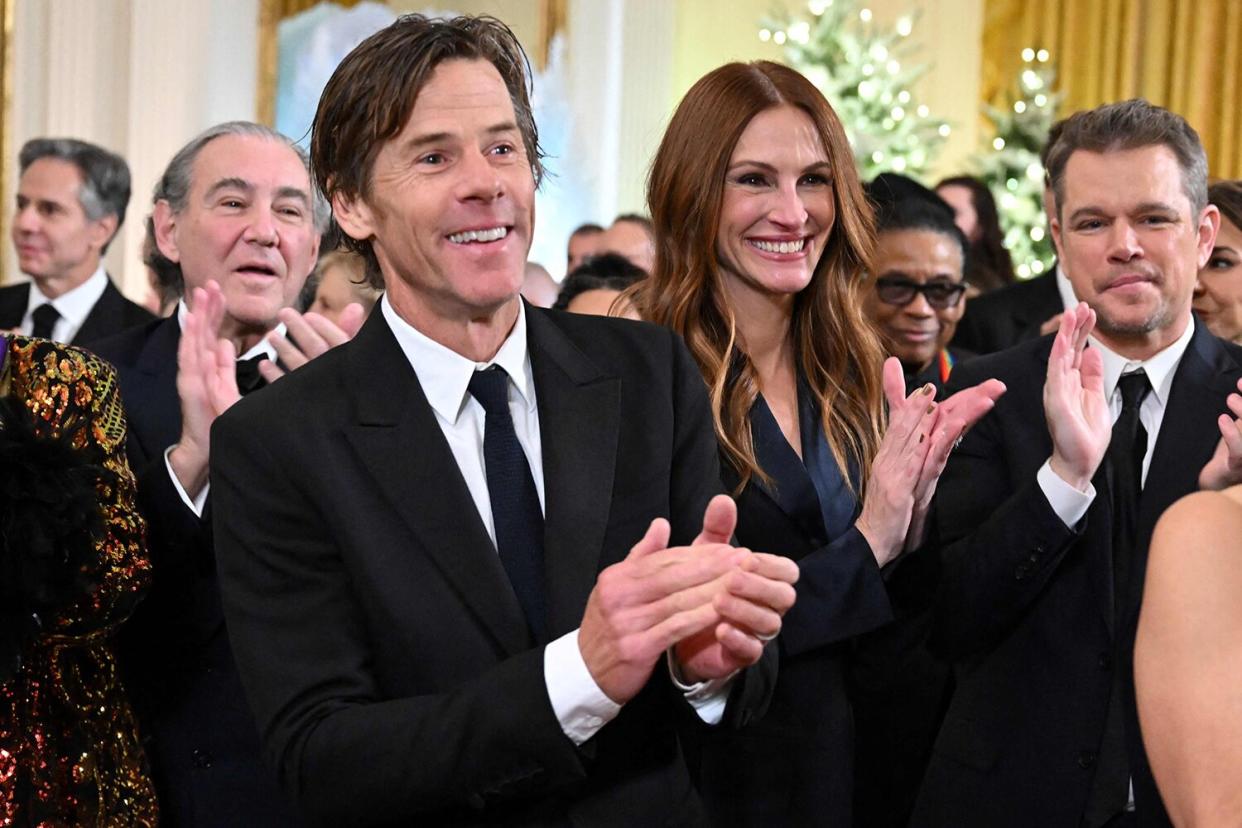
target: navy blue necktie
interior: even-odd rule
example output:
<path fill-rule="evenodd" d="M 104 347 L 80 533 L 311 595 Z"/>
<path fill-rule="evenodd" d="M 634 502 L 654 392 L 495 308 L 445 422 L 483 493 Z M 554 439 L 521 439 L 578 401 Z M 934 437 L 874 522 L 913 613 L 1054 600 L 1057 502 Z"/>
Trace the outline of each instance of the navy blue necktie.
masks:
<path fill-rule="evenodd" d="M 61 315 L 51 303 L 44 303 L 35 308 L 32 313 L 32 337 L 51 340 L 56 322 L 60 319 Z"/>
<path fill-rule="evenodd" d="M 499 556 L 536 641 L 546 642 L 546 612 L 543 552 L 544 521 L 531 471 L 516 434 L 508 403 L 509 376 L 503 369 L 494 367 L 473 373 L 468 390 L 486 412 L 484 439 L 484 461 Z"/>

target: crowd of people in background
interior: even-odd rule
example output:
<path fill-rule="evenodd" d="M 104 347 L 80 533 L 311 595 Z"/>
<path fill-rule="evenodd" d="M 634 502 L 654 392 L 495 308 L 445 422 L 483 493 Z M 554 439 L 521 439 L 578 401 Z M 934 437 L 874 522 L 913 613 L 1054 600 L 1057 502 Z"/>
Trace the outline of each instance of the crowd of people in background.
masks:
<path fill-rule="evenodd" d="M 925 184 L 892 172 L 861 182 L 838 114 L 811 81 L 777 62 L 730 63 L 705 75 L 681 99 L 650 166 L 646 209 L 571 232 L 563 281 L 527 259 L 543 162 L 521 46 L 499 20 L 407 16 L 364 41 L 340 64 L 321 96 L 309 152 L 267 127 L 239 120 L 210 127 L 177 151 L 145 204 L 146 307 L 124 298 L 102 264 L 131 200 L 125 160 L 81 139 L 37 138 L 22 146 L 11 236 L 25 282 L 0 291 L 0 825 L 276 826 L 310 824 L 1044 826 L 1237 825 L 1242 819 L 1242 617 L 1236 597 L 1242 578 L 1242 181 L 1211 182 L 1200 138 L 1181 116 L 1138 99 L 1102 105 L 1056 123 L 1041 156 L 1055 269 L 1017 281 L 990 189 L 967 175 Z"/>

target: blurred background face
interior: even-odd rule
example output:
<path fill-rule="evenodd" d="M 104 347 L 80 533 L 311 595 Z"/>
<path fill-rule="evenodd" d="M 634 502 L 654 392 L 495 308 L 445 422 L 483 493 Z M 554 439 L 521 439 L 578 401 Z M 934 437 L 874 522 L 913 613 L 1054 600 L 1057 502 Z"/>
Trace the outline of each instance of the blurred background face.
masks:
<path fill-rule="evenodd" d="M 594 239 L 595 245 L 592 253 L 617 253 L 648 273 L 653 270 L 655 258 L 655 243 L 651 233 L 642 225 L 634 221 L 618 220 L 602 234 Z"/>
<path fill-rule="evenodd" d="M 115 228 L 115 217 L 92 221 L 86 215 L 78 198 L 83 178 L 77 167 L 69 162 L 54 158 L 40 158 L 32 163 L 20 177 L 11 232 L 20 270 L 41 285 L 61 281 L 72 283 L 65 287 L 75 286 L 92 274 L 98 266 L 100 253 Z"/>
<path fill-rule="evenodd" d="M 1242 343 L 1242 229 L 1223 216 L 1212 253 L 1204 267 L 1199 271 L 1193 299 L 1193 308 L 1213 334 L 1224 339 Z"/>
<path fill-rule="evenodd" d="M 355 268 L 344 264 L 331 264 L 321 270 L 315 292 L 314 299 L 308 310 L 319 314 L 336 323 L 347 306 L 352 303 L 358 303 L 369 313 L 380 294 L 362 281 L 362 267 Z"/>
<path fill-rule="evenodd" d="M 973 201 L 973 196 L 970 190 L 965 187 L 953 185 L 937 188 L 936 193 L 951 206 L 954 211 L 956 224 L 969 241 L 976 241 L 979 231 L 978 216 Z"/>
<path fill-rule="evenodd" d="M 621 295 L 621 291 L 610 289 L 601 288 L 582 292 L 574 297 L 565 308 L 570 312 L 589 315 L 622 317 L 632 319 L 639 319 L 638 315 L 629 302 L 616 303 L 617 298 Z"/>
<path fill-rule="evenodd" d="M 891 354 L 897 357 L 908 370 L 920 370 L 930 363 L 951 338 L 966 306 L 962 299 L 963 261 L 962 252 L 956 239 L 930 230 L 904 229 L 883 232 L 878 236 L 874 262 L 876 276 L 865 299 L 864 310 L 875 323 Z M 896 292 L 902 283 L 920 286 L 937 286 L 939 294 L 913 293 L 906 302 L 886 296 L 889 291 Z"/>
<path fill-rule="evenodd" d="M 582 264 L 586 258 L 597 253 L 604 234 L 604 230 L 594 230 L 590 231 L 581 231 L 574 234 L 569 238 L 567 253 L 567 273 L 572 271 Z"/>

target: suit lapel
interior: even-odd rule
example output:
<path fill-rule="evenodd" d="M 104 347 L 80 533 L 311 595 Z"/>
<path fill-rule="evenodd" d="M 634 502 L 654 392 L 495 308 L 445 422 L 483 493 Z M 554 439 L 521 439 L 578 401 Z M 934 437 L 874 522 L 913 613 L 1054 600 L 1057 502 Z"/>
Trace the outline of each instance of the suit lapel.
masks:
<path fill-rule="evenodd" d="M 348 345 L 352 396 L 356 402 L 354 422 L 344 435 L 358 455 L 363 468 L 372 476 L 390 504 L 417 539 L 423 551 L 435 562 L 459 597 L 506 653 L 515 654 L 532 646 L 524 616 L 443 433 L 415 375 L 381 313 L 372 314 L 353 342 Z"/>
<path fill-rule="evenodd" d="M 1140 503 L 1135 553 L 1137 558 L 1132 570 L 1137 576 L 1145 571 L 1149 543 L 1157 520 L 1172 503 L 1181 497 L 1197 490 L 1199 472 L 1211 457 L 1220 438 L 1215 421 L 1220 414 L 1228 412 L 1225 401 L 1235 384 L 1242 369 L 1204 325 L 1195 322 L 1195 333 L 1177 369 L 1144 486 Z M 1131 590 L 1131 613 L 1138 609 L 1142 588 Z"/>
<path fill-rule="evenodd" d="M 124 301 L 122 296 L 109 278 L 105 290 L 89 312 L 82 325 L 74 337 L 72 345 L 86 343 L 105 337 L 121 328 Z"/>
<path fill-rule="evenodd" d="M 547 313 L 527 306 L 528 339 L 539 413 L 545 488 L 545 566 L 550 635 L 556 637 L 577 627 L 601 566 L 613 562 L 600 560 L 611 507 L 619 431 L 620 379 L 605 372 L 581 352 Z"/>
<path fill-rule="evenodd" d="M 155 325 L 143 344 L 135 362 L 130 383 L 122 377 L 122 392 L 125 396 L 127 418 L 130 424 L 131 438 L 136 438 L 142 451 L 142 460 L 147 461 L 176 442 L 180 437 L 181 415 L 180 401 L 176 390 L 177 354 L 181 331 L 175 315 Z"/>
<path fill-rule="evenodd" d="M 29 299 L 30 283 L 25 283 L 0 290 L 0 328 L 7 329 L 17 328 L 21 323 L 24 316 Z"/>

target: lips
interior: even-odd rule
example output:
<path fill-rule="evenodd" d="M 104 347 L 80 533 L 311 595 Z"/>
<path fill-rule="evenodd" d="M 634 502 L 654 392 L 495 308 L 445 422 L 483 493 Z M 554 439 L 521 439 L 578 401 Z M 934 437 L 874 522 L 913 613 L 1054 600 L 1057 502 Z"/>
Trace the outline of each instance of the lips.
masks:
<path fill-rule="evenodd" d="M 259 276 L 274 277 L 278 276 L 277 270 L 273 267 L 264 263 L 248 263 L 235 269 L 236 272 L 248 275 Z"/>

